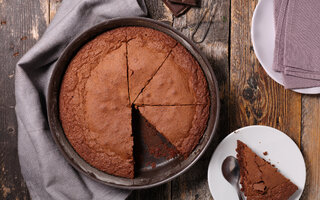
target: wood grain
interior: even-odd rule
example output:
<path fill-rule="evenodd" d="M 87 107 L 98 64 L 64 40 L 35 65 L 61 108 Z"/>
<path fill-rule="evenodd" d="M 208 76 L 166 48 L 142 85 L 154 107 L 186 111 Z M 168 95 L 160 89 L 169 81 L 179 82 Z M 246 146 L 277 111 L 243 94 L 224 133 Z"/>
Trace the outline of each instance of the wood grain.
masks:
<path fill-rule="evenodd" d="M 253 11 L 258 0 L 202 0 L 201 8 L 193 8 L 185 15 L 176 19 L 160 0 L 146 0 L 149 13 L 149 17 L 167 23 L 177 29 L 190 38 L 197 24 L 206 9 L 210 10 L 215 4 L 217 9 L 207 38 L 198 46 L 208 58 L 219 81 L 220 97 L 222 105 L 220 119 L 220 126 L 213 143 L 197 164 L 184 174 L 171 182 L 154 188 L 143 190 L 135 191 L 127 198 L 131 200 L 153 199 L 158 200 L 163 199 L 167 200 L 176 199 L 212 199 L 207 184 L 207 168 L 210 157 L 216 146 L 228 133 L 240 127 L 255 124 L 268 125 L 279 129 L 288 134 L 301 148 L 305 158 L 307 169 L 307 181 L 302 200 L 320 200 L 320 96 L 301 95 L 287 90 L 269 78 L 254 55 L 250 33 L 250 28 Z M 0 40 L 3 41 L 0 51 L 0 184 L 0 199 L 30 199 L 27 189 L 20 172 L 20 168 L 17 156 L 17 128 L 14 110 L 14 69 L 17 61 L 39 38 L 54 16 L 62 0 L 32 0 L 28 1 L 12 0 L 0 0 Z M 204 33 L 210 19 L 209 15 L 204 18 L 204 23 L 195 36 L 198 40 Z"/>
<path fill-rule="evenodd" d="M 49 0 L 49 21 L 50 23 L 53 19 L 56 13 L 62 2 L 62 0 Z"/>
<path fill-rule="evenodd" d="M 131 200 L 150 200 L 148 199 L 156 200 L 160 200 L 164 199 L 167 200 L 171 200 L 171 183 L 167 183 L 150 189 L 144 190 L 139 190 L 133 191 L 129 197 L 126 199 Z M 163 22 L 169 25 L 172 25 L 173 17 L 171 13 L 168 9 L 163 3 L 162 1 L 158 0 L 145 0 L 146 5 L 148 10 L 148 15 L 150 18 L 158 20 Z"/>
<path fill-rule="evenodd" d="M 310 95 L 304 95 L 302 103 L 302 117 L 303 115 L 302 124 L 302 150 L 306 164 L 307 170 L 307 179 L 302 199 L 306 199 L 311 200 L 316 199 L 320 199 L 320 95 L 308 96 Z"/>
<path fill-rule="evenodd" d="M 271 126 L 281 130 L 289 135 L 296 143 L 301 148 L 304 155 L 307 167 L 307 181 L 303 195 L 301 199 L 320 199 L 320 169 L 319 165 L 320 159 L 320 128 L 319 124 L 320 118 L 320 103 L 319 96 L 302 96 L 294 92 L 287 90 L 269 78 L 260 65 L 255 57 L 250 39 L 250 27 L 252 15 L 254 9 L 257 1 L 232 1 L 231 8 L 231 52 L 230 57 L 231 61 L 230 70 L 230 102 L 229 111 L 235 114 L 229 116 L 231 128 L 232 130 L 246 125 L 259 124 Z"/>
<path fill-rule="evenodd" d="M 48 22 L 48 6 L 47 1 L 43 0 L 24 1 L 16 0 L 7 1 L 3 0 L 0 3 L 0 21 L 2 21 L 0 28 L 0 38 L 1 42 L 0 55 L 0 136 L 0 199 L 30 199 L 28 191 L 20 171 L 20 167 L 17 155 L 17 126 L 15 112 L 14 110 L 15 102 L 14 92 L 15 64 L 24 53 L 33 46 L 45 29 Z"/>
<path fill-rule="evenodd" d="M 203 42 L 198 45 L 203 53 L 206 55 L 210 62 L 219 82 L 220 97 L 222 104 L 220 119 L 222 121 L 227 121 L 228 108 L 226 102 L 228 101 L 227 97 L 229 85 L 229 62 L 228 58 L 229 30 L 229 14 L 230 2 L 223 0 L 208 0 L 202 2 L 201 8 L 193 8 L 185 15 L 178 18 L 174 18 L 173 27 L 180 31 L 190 39 L 192 35 L 196 30 L 195 39 L 197 42 L 202 38 L 210 24 L 211 15 L 213 20 L 208 34 Z M 213 143 L 202 158 L 198 161 L 199 162 L 183 175 L 172 181 L 172 199 L 212 199 L 208 186 L 207 179 L 207 170 L 210 159 L 211 156 L 215 147 L 228 132 L 228 123 L 221 123 L 217 134 Z M 197 32 L 196 27 L 202 17 L 206 12 L 206 10 L 209 10 Z"/>
<path fill-rule="evenodd" d="M 217 11 L 210 28 L 209 33 L 203 43 L 199 44 L 199 48 L 204 52 L 212 65 L 213 69 L 216 74 L 219 81 L 220 95 L 222 102 L 222 108 L 221 119 L 227 121 L 227 101 L 226 97 L 228 92 L 229 69 L 228 68 L 229 20 L 229 14 L 230 2 L 221 0 L 210 0 L 202 1 L 202 8 L 193 8 L 181 17 L 175 18 L 161 1 L 153 0 L 146 1 L 150 16 L 154 19 L 159 20 L 171 25 L 185 35 L 190 38 L 200 20 L 203 15 L 206 7 L 211 9 L 216 4 Z M 158 195 L 156 199 L 212 199 L 207 183 L 207 167 L 214 148 L 224 136 L 228 129 L 228 123 L 224 123 L 220 128 L 219 133 L 219 137 L 216 137 L 214 143 L 199 162 L 183 175 L 172 181 L 172 182 L 154 189 L 157 191 Z M 128 199 L 155 199 L 153 192 L 151 193 L 144 191 L 135 191 Z M 210 15 L 207 15 L 204 19 L 203 24 L 200 28 L 196 36 L 204 34 L 206 26 L 209 24 L 210 16 L 214 12 L 209 12 Z M 168 190 L 169 190 L 172 196 L 168 195 Z"/>
<path fill-rule="evenodd" d="M 300 146 L 301 120 L 301 95 L 285 89 L 270 78 L 267 75 L 259 63 L 254 54 L 251 39 L 250 28 L 253 12 L 258 1 L 237 0 L 231 2 L 231 34 L 230 75 L 230 95 L 229 114 L 230 127 L 232 131 L 244 126 L 258 124 L 274 127 L 288 134 Z"/>

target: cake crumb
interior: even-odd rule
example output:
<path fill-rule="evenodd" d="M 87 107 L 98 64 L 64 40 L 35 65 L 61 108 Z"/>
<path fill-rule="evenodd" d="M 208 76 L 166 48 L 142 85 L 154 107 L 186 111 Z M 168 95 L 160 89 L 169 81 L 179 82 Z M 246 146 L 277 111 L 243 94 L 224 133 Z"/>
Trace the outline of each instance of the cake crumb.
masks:
<path fill-rule="evenodd" d="M 27 36 L 24 36 L 19 39 L 22 41 L 27 39 Z"/>
<path fill-rule="evenodd" d="M 266 151 L 262 153 L 264 154 L 262 155 L 267 156 L 268 154 L 268 152 Z"/>
<path fill-rule="evenodd" d="M 153 163 L 152 161 L 151 166 L 153 170 L 156 166 L 156 163 L 154 162 Z"/>
<path fill-rule="evenodd" d="M 3 185 L 2 184 L 1 188 L 3 192 L 3 197 L 5 198 L 11 193 L 11 189 Z"/>
<path fill-rule="evenodd" d="M 156 167 L 156 163 L 151 161 L 148 161 L 146 164 L 146 166 L 151 166 L 152 170 L 153 169 Z"/>
<path fill-rule="evenodd" d="M 9 77 L 8 75 L 9 79 L 10 79 L 14 78 L 15 72 L 14 74 L 14 70 L 11 75 L 10 73 Z"/>

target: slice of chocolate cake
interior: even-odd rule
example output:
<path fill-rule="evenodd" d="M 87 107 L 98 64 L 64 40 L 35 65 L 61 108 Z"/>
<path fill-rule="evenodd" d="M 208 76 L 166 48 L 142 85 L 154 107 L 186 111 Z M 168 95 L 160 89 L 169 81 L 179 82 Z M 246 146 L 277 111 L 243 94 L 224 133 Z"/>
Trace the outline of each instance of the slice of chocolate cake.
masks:
<path fill-rule="evenodd" d="M 282 175 L 273 165 L 261 158 L 250 149 L 247 145 L 242 142 L 238 140 L 237 143 L 237 158 L 239 162 L 240 168 L 240 181 L 242 188 L 242 190 L 247 198 L 247 200 L 286 200 L 290 198 L 299 188 L 287 178 Z"/>

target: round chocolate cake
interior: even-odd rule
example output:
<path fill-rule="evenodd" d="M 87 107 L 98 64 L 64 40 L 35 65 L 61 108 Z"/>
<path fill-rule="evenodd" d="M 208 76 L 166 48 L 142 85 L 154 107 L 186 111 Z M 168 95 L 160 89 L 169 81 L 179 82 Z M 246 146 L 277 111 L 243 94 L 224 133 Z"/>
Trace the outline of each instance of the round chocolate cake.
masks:
<path fill-rule="evenodd" d="M 88 163 L 98 169 L 112 175 L 130 178 L 134 178 L 134 156 L 133 150 L 135 130 L 146 130 L 142 128 L 134 128 L 140 124 L 146 123 L 135 123 L 135 113 L 139 113 L 148 124 L 170 142 L 180 155 L 187 157 L 199 142 L 206 128 L 209 114 L 210 101 L 208 88 L 206 79 L 198 63 L 188 51 L 179 43 L 164 33 L 152 29 L 141 27 L 123 27 L 106 32 L 84 45 L 71 61 L 64 76 L 61 87 L 59 101 L 60 119 L 65 133 L 70 143 L 79 155 Z"/>

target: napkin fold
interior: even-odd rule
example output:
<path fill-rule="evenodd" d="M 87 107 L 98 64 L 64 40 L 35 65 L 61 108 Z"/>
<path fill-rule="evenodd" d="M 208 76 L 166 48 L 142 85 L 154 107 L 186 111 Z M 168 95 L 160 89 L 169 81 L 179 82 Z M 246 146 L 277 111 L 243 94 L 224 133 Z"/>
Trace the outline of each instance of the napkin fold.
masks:
<path fill-rule="evenodd" d="M 283 74 L 285 88 L 292 89 L 316 87 L 320 87 L 320 20 L 319 16 L 320 4 L 320 0 L 274 0 L 274 14 L 276 35 L 275 36 L 275 46 L 273 64 L 273 68 L 274 70 Z"/>
<path fill-rule="evenodd" d="M 118 17 L 145 16 L 147 13 L 146 7 L 143 0 L 65 0 L 62 4 L 55 17 L 40 40 L 18 61 L 16 68 L 15 90 L 16 102 L 16 111 L 18 126 L 18 153 L 22 174 L 25 180 L 31 196 L 33 200 L 54 199 L 63 200 L 67 199 L 88 200 L 112 199 L 117 200 L 124 199 L 129 195 L 130 191 L 112 188 L 94 181 L 79 173 L 69 165 L 60 153 L 51 136 L 48 124 L 46 112 L 46 103 L 47 91 L 49 80 L 58 58 L 70 41 L 84 31 L 93 26 L 105 20 Z"/>

